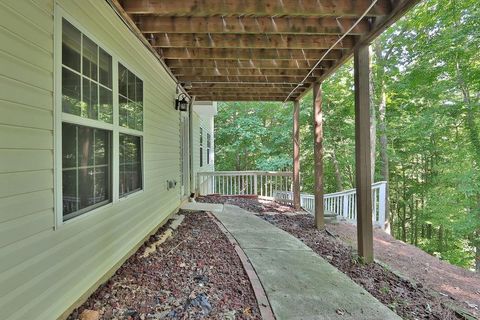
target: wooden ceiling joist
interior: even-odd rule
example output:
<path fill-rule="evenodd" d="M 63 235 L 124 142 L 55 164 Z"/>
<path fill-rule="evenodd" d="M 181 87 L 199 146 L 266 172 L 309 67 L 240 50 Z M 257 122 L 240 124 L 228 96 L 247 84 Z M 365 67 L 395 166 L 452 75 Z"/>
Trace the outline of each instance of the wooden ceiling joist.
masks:
<path fill-rule="evenodd" d="M 233 83 L 225 82 L 221 83 L 203 82 L 193 82 L 191 91 L 192 90 L 200 89 L 204 90 L 221 89 L 225 88 L 226 89 L 245 89 L 250 90 L 254 84 L 255 89 L 266 89 L 289 88 L 290 91 L 296 87 L 296 84 L 292 83 L 291 84 L 287 83 L 257 83 L 253 84 L 247 83 Z"/>
<path fill-rule="evenodd" d="M 194 90 L 189 90 L 188 93 L 189 94 L 193 96 L 204 96 L 208 95 L 217 96 L 226 96 L 239 95 L 252 96 L 252 91 L 251 90 L 247 92 L 241 91 L 229 90 L 231 91 L 216 91 L 198 90 L 200 91 Z M 256 96 L 283 96 L 285 99 L 290 92 L 291 91 L 278 91 L 280 92 L 273 91 L 269 92 L 261 91 L 256 91 L 255 97 Z"/>
<path fill-rule="evenodd" d="M 219 60 L 207 59 L 166 59 L 165 62 L 170 68 L 228 68 L 251 69 L 292 69 L 296 70 L 303 69 L 309 70 L 314 66 L 317 61 L 315 60 L 301 60 L 297 59 L 287 60 L 277 60 L 273 59 L 269 60 L 229 60 L 223 59 Z M 319 65 L 324 68 L 329 68 L 331 65 L 331 61 L 324 61 Z"/>
<path fill-rule="evenodd" d="M 209 33 L 213 34 L 218 33 L 225 34 L 229 33 L 244 34 L 267 34 L 328 35 L 334 35 L 343 34 L 355 24 L 356 20 L 352 18 L 310 17 L 251 17 L 247 16 L 227 17 L 216 16 L 206 17 L 169 17 L 153 15 L 137 15 L 134 19 L 143 32 L 147 37 L 153 33 Z M 369 24 L 367 20 L 363 20 L 351 30 L 351 35 L 361 35 L 369 30 Z"/>
<path fill-rule="evenodd" d="M 280 60 L 291 60 L 295 59 L 302 60 L 313 60 L 317 61 L 325 54 L 326 50 L 310 49 L 280 49 L 276 48 L 272 49 L 254 49 L 250 48 L 246 49 L 229 49 L 207 48 L 158 48 L 159 54 L 166 59 L 207 59 L 222 60 L 220 59 L 234 60 L 238 59 L 243 60 L 255 59 L 256 60 L 269 60 L 273 59 Z M 323 60 L 334 60 L 341 59 L 343 55 L 342 50 L 335 49 L 329 52 Z"/>
<path fill-rule="evenodd" d="M 254 83 L 267 83 L 272 82 L 295 83 L 299 83 L 305 78 L 303 77 L 279 76 L 216 76 L 179 76 L 177 77 L 180 82 L 190 82 L 194 81 L 213 82 L 236 82 L 240 83 L 244 82 L 251 82 L 253 87 L 255 86 Z M 315 81 L 315 77 L 308 77 L 305 81 L 310 83 Z"/>
<path fill-rule="evenodd" d="M 248 76 L 289 76 L 298 77 L 305 76 L 305 70 L 301 69 L 252 69 L 224 68 L 171 68 L 172 73 L 177 76 L 189 76 L 193 77 L 202 76 L 208 76 L 212 75 L 219 76 L 237 76 L 241 77 Z M 321 70 L 318 69 L 312 72 L 311 76 L 321 76 Z"/>
<path fill-rule="evenodd" d="M 196 96 L 196 100 L 241 101 L 265 100 L 278 101 L 300 99 L 314 83 L 323 81 L 351 57 L 355 49 L 372 41 L 419 0 L 368 0 L 184 0 L 180 1 L 162 0 L 107 0 L 115 8 L 132 30 L 160 61 L 180 84 L 192 83 L 188 93 Z"/>
<path fill-rule="evenodd" d="M 274 94 L 283 94 L 287 95 L 293 89 L 286 87 L 282 88 L 255 88 L 253 92 L 251 88 L 218 88 L 207 90 L 204 88 L 193 88 L 188 90 L 188 93 L 192 95 L 201 95 L 205 93 L 205 92 L 218 94 L 229 93 L 239 93 L 246 94 L 254 92 L 257 93 L 262 93 L 263 95 Z"/>
<path fill-rule="evenodd" d="M 217 96 L 206 95 L 202 96 L 196 96 L 195 99 L 197 101 L 280 101 L 280 102 L 285 100 L 286 96 L 240 96 L 236 95 L 230 96 Z"/>
<path fill-rule="evenodd" d="M 151 0 L 122 0 L 123 8 L 128 14 L 153 14 L 165 16 L 228 16 L 287 16 L 346 17 L 356 17 L 361 15 L 371 4 L 371 0 L 284 0 L 280 1 L 276 0 L 261 0 L 249 1 L 227 0 L 167 1 Z M 369 16 L 382 16 L 388 14 L 391 9 L 391 4 L 390 0 L 379 0 L 369 12 Z"/>
<path fill-rule="evenodd" d="M 214 96 L 244 96 L 248 97 L 259 96 L 265 97 L 266 96 L 281 97 L 286 98 L 289 92 L 285 93 L 269 93 L 250 91 L 252 92 L 225 92 L 211 91 L 207 91 L 203 93 L 195 96 L 207 96 L 205 95 Z"/>
<path fill-rule="evenodd" d="M 249 48 L 278 49 L 328 49 L 338 40 L 338 36 L 334 36 L 328 35 L 324 36 L 310 35 L 284 35 L 244 34 L 165 34 L 157 34 L 149 41 L 153 47 L 172 48 L 176 47 L 181 48 L 240 48 L 244 49 Z M 346 36 L 337 46 L 337 48 L 349 49 L 355 45 L 355 36 Z"/>

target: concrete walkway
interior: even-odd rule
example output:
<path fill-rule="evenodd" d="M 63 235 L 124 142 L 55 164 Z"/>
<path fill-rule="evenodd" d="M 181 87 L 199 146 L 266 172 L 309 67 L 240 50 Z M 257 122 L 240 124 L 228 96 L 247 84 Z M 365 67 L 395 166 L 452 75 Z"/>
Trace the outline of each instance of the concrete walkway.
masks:
<path fill-rule="evenodd" d="M 215 210 L 213 213 L 236 239 L 250 260 L 264 288 L 277 320 L 290 319 L 402 319 L 377 300 L 366 291 L 315 253 L 298 239 L 258 217 L 238 207 L 226 204 L 223 211 Z"/>

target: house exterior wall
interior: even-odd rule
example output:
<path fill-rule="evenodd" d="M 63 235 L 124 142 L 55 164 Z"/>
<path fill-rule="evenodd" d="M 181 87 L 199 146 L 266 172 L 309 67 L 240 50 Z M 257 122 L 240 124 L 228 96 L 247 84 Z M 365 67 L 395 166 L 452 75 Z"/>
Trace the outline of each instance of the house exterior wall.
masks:
<path fill-rule="evenodd" d="M 144 81 L 144 136 L 143 140 L 144 178 L 143 191 L 130 197 L 97 209 L 94 213 L 76 217 L 55 229 L 55 195 L 62 187 L 54 184 L 54 154 L 62 151 L 55 150 L 54 113 L 55 108 L 54 75 L 56 74 L 54 56 L 61 54 L 54 51 L 54 0 L 5 0 L 0 2 L 0 247 L 0 310 L 2 319 L 54 319 L 60 316 L 117 265 L 180 205 L 180 187 L 168 190 L 166 180 L 180 180 L 180 168 L 179 113 L 174 110 L 175 84 L 155 58 L 127 28 L 104 0 L 57 0 L 58 5 L 107 49 L 133 68 Z"/>
<path fill-rule="evenodd" d="M 215 112 L 205 112 L 202 108 L 206 106 L 204 105 L 193 104 L 192 120 L 193 140 L 193 152 L 192 156 L 193 162 L 193 170 L 194 174 L 193 177 L 194 181 L 193 185 L 196 191 L 197 185 L 197 172 L 211 172 L 215 170 L 214 161 L 214 118 Z M 203 166 L 200 166 L 200 128 L 203 128 Z M 211 135 L 210 163 L 207 163 L 207 133 Z M 216 109 L 216 102 L 210 102 L 209 104 Z"/>

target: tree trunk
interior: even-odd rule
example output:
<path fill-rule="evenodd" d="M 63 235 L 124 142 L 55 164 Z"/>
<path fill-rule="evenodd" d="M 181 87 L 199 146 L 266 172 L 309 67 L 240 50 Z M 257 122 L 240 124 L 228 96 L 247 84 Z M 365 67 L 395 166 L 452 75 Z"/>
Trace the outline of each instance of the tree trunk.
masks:
<path fill-rule="evenodd" d="M 427 223 L 426 228 L 426 237 L 427 239 L 431 239 L 432 237 L 432 225 L 431 223 Z"/>
<path fill-rule="evenodd" d="M 444 229 L 443 225 L 440 225 L 438 235 L 438 251 L 441 253 L 445 252 L 444 251 Z"/>
<path fill-rule="evenodd" d="M 402 228 L 402 239 L 405 243 L 407 241 L 406 222 L 406 208 L 407 204 L 406 197 L 406 171 L 404 167 L 402 165 L 402 178 L 403 182 L 402 189 L 402 205 L 403 209 Z"/>
<path fill-rule="evenodd" d="M 478 175 L 479 168 L 480 162 L 480 137 L 478 129 L 475 123 L 475 118 L 474 107 L 470 97 L 470 92 L 468 87 L 464 80 L 459 63 L 456 63 L 457 80 L 460 90 L 462 91 L 463 99 L 467 109 L 467 114 L 466 119 L 467 129 L 469 133 L 470 141 L 473 147 L 473 151 L 475 155 L 476 161 L 474 161 L 474 168 Z M 473 244 L 476 249 L 476 272 L 480 272 L 480 240 L 476 240 Z M 475 198 L 477 202 L 476 210 L 473 210 L 472 214 L 477 215 L 480 219 L 480 196 L 478 193 Z M 477 229 L 475 234 L 480 235 L 480 229 Z"/>
<path fill-rule="evenodd" d="M 334 144 L 331 154 L 331 159 L 333 164 L 334 170 L 335 179 L 337 187 L 337 191 L 343 191 L 343 184 L 342 177 L 339 164 L 336 155 L 335 146 Z"/>
<path fill-rule="evenodd" d="M 478 244 L 475 249 L 476 249 L 476 255 L 475 259 L 476 259 L 475 265 L 475 269 L 477 273 L 480 273 L 480 244 Z M 475 238 L 480 239 L 480 232 L 476 232 L 477 237 Z"/>
<path fill-rule="evenodd" d="M 414 227 L 414 242 L 413 242 L 415 246 L 418 246 L 418 207 L 419 203 L 417 199 L 415 202 L 415 210 Z"/>

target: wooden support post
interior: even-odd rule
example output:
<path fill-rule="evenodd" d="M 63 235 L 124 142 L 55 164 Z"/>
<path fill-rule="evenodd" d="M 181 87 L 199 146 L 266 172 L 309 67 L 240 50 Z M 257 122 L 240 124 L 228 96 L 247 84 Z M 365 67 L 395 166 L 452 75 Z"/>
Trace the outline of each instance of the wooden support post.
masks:
<path fill-rule="evenodd" d="M 354 52 L 354 71 L 355 93 L 355 141 L 356 163 L 357 224 L 358 253 L 365 263 L 369 263 L 373 261 L 373 236 L 372 209 L 371 166 L 370 139 L 370 120 L 369 61 L 369 45 L 362 45 Z"/>
<path fill-rule="evenodd" d="M 300 102 L 299 100 L 294 101 L 293 116 L 293 204 L 295 209 L 300 209 L 300 143 L 299 124 Z"/>
<path fill-rule="evenodd" d="M 324 222 L 324 202 L 323 195 L 324 197 L 323 184 L 323 125 L 322 102 L 322 98 L 321 83 L 315 82 L 313 86 L 314 132 L 314 163 L 315 185 L 315 226 L 319 229 L 323 229 L 325 225 Z"/>

